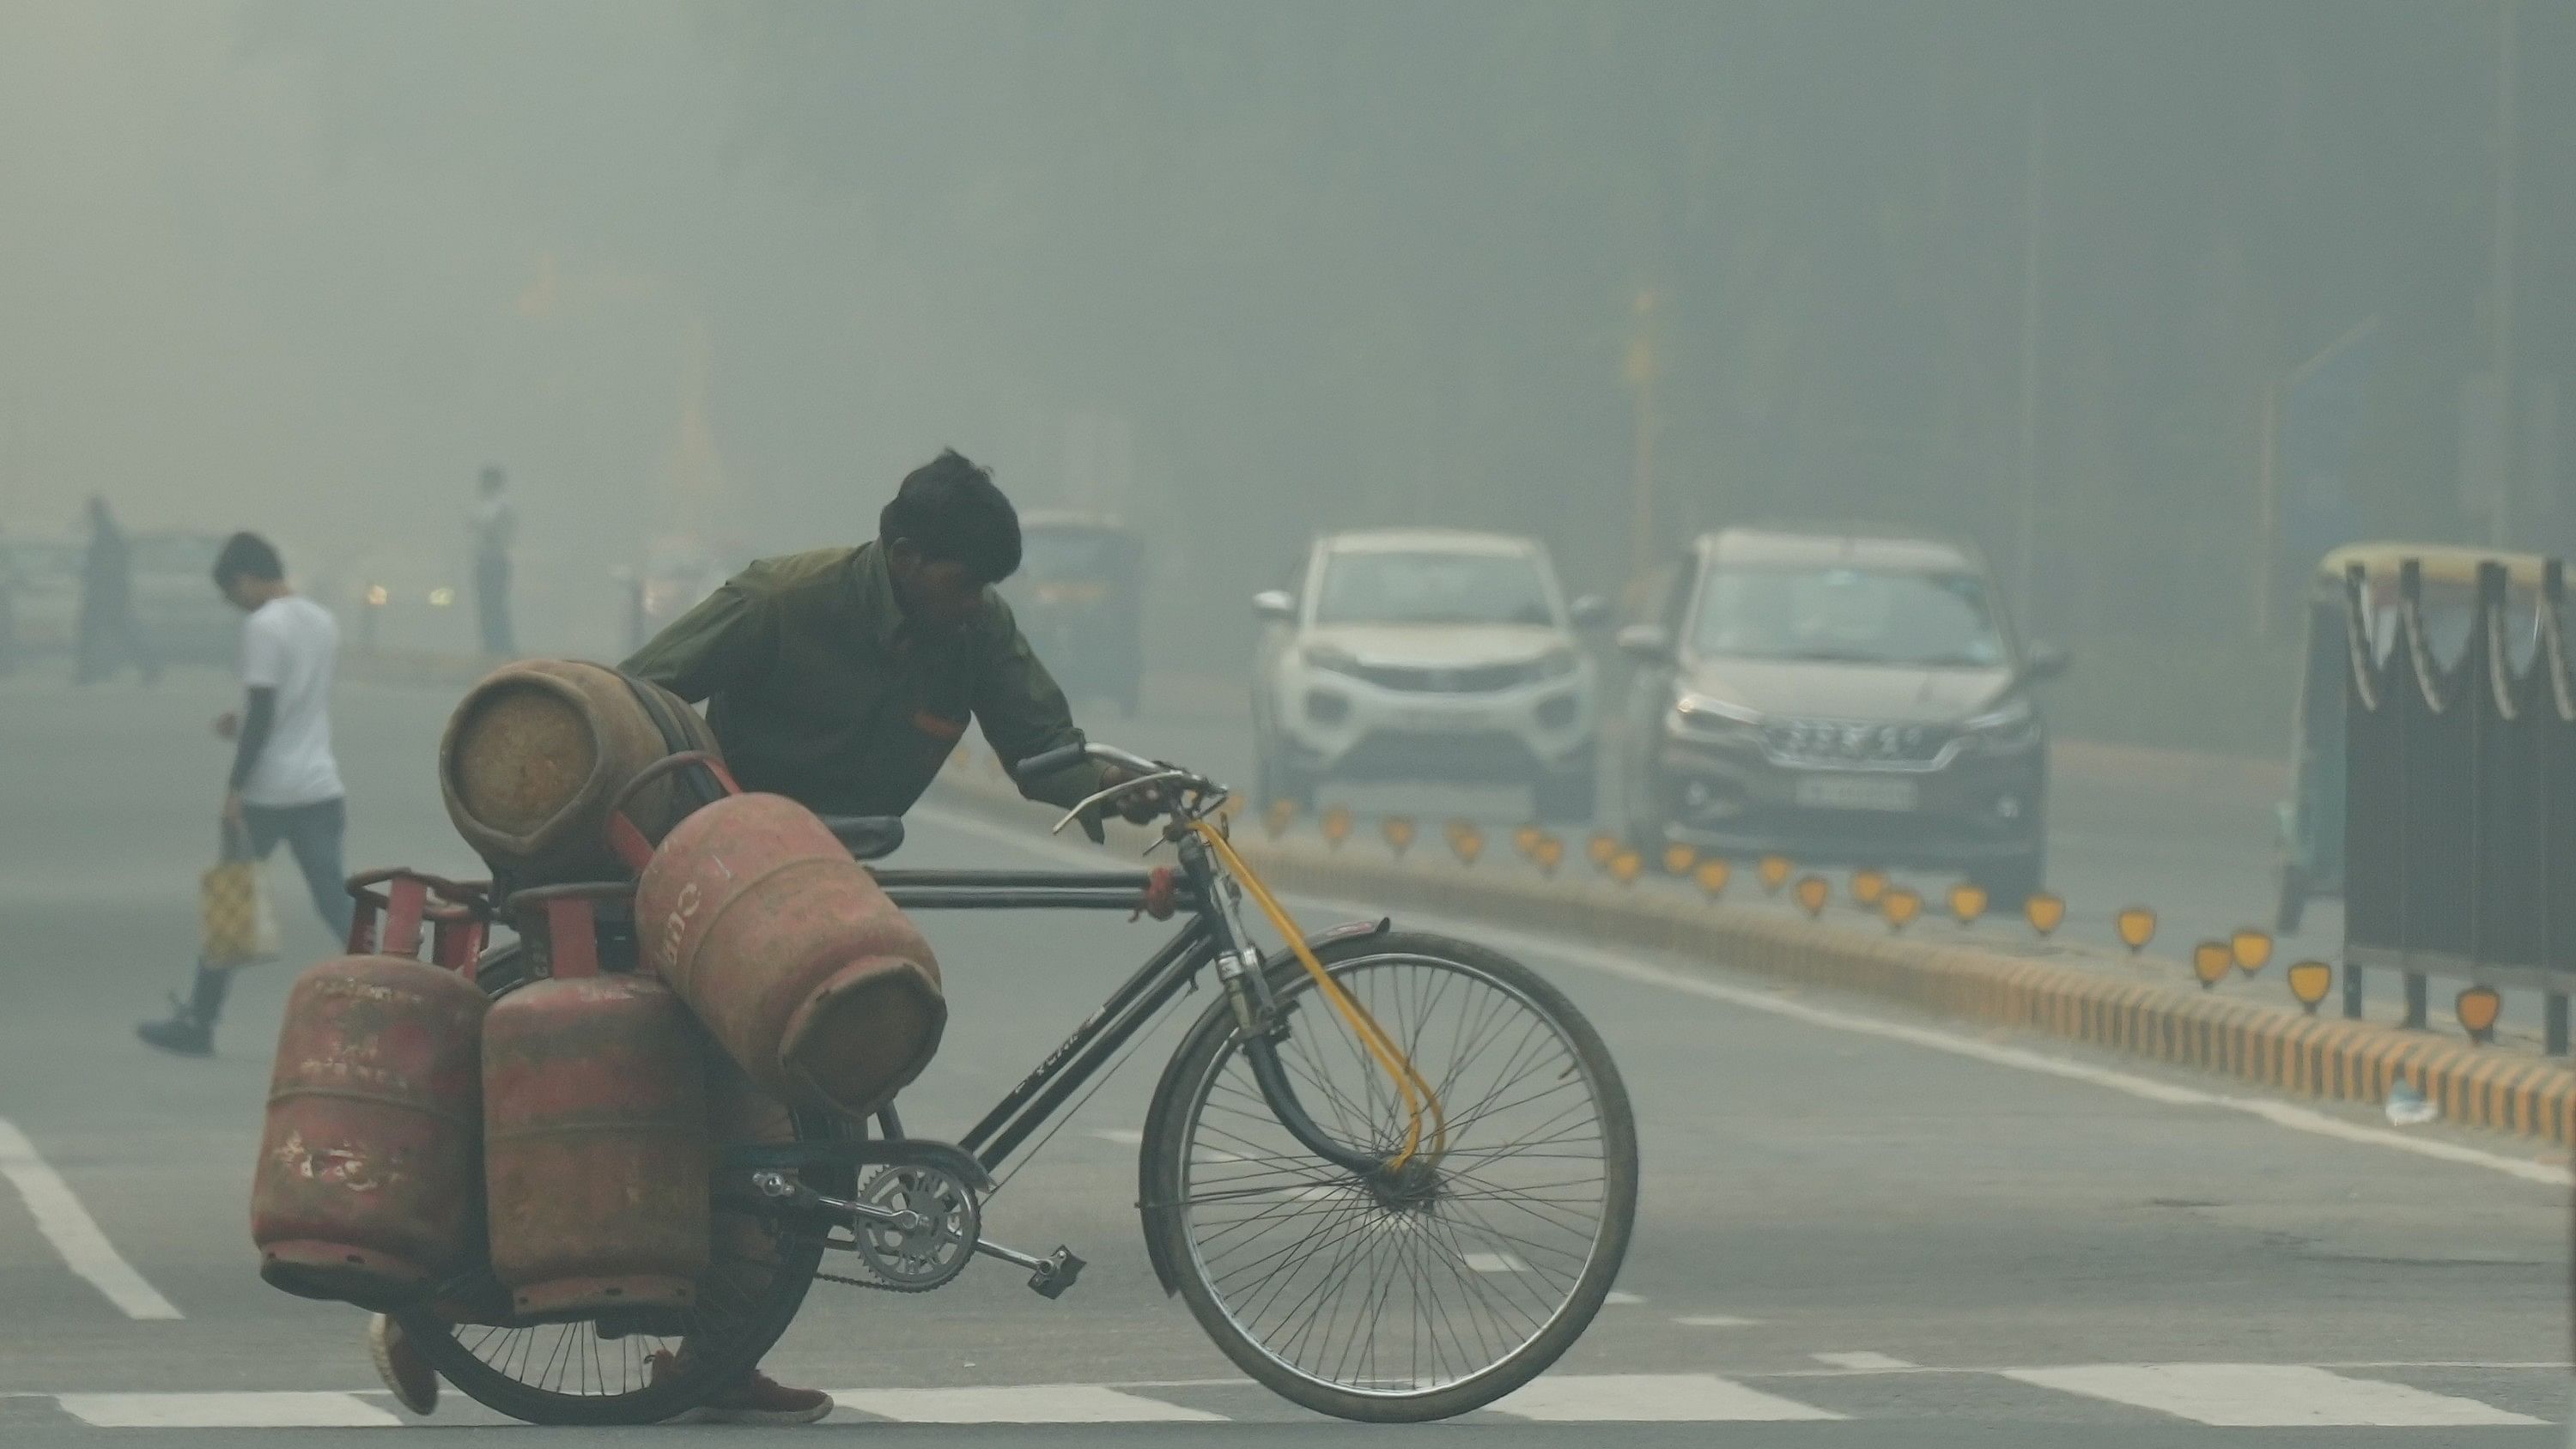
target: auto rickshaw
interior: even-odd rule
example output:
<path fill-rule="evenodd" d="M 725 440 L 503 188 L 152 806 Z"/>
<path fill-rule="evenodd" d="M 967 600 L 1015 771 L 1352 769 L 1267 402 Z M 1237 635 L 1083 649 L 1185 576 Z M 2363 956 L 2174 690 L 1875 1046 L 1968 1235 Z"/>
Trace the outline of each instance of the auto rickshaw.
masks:
<path fill-rule="evenodd" d="M 1112 518 L 1075 512 L 1033 511 L 1022 514 L 1023 567 L 1003 588 L 1025 636 L 1070 698 L 1109 700 L 1131 718 L 1139 708 L 1143 668 L 1141 603 L 1143 570 L 1141 538 Z"/>
<path fill-rule="evenodd" d="M 2400 569 L 2409 558 L 2421 563 L 2423 623 L 2435 658 L 2448 664 L 2464 648 L 2473 622 L 2479 566 L 2493 560 L 2507 567 L 2508 645 L 2516 662 L 2527 659 L 2537 634 L 2543 556 L 2447 545 L 2368 543 L 2343 546 L 2324 555 L 2303 597 L 2304 637 L 2299 693 L 2294 707 L 2290 797 L 2276 806 L 2279 852 L 2276 928 L 2285 936 L 2298 930 L 2308 898 L 2342 894 L 2345 814 L 2346 574 L 2356 563 L 2364 569 L 2373 645 L 2383 660 L 2395 641 Z"/>

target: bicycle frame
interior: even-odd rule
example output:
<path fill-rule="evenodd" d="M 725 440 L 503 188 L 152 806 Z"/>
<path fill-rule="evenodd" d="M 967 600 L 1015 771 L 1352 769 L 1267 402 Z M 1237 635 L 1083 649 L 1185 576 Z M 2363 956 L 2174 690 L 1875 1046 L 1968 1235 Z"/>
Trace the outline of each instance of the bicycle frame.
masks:
<path fill-rule="evenodd" d="M 982 1189 L 992 1187 L 994 1173 L 1178 994 L 1214 964 L 1245 1026 L 1255 1078 L 1283 1126 L 1318 1157 L 1357 1175 L 1371 1176 L 1388 1170 L 1388 1160 L 1337 1141 L 1311 1119 L 1278 1060 L 1275 1045 L 1286 1034 L 1260 962 L 1248 953 L 1224 905 L 1219 865 L 1208 846 L 1192 835 L 1177 839 L 1180 871 L 1172 898 L 1185 924 L 953 1145 L 905 1136 L 891 1108 L 880 1114 L 878 1139 L 737 1146 L 726 1157 L 733 1167 L 774 1168 L 810 1163 L 938 1165 Z M 888 869 L 874 873 L 894 903 L 908 911 L 955 909 L 1139 910 L 1155 882 L 1150 871 L 1070 872 Z"/>

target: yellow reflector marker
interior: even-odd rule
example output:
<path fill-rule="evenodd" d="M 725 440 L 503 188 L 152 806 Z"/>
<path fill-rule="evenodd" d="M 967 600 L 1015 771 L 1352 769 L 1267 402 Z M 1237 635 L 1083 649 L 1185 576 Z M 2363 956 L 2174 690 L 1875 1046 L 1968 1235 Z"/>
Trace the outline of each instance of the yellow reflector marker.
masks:
<path fill-rule="evenodd" d="M 2153 910 L 2143 906 L 2131 906 L 2120 911 L 2114 920 L 2120 941 L 2134 954 L 2141 952 L 2154 937 L 2157 921 Z"/>
<path fill-rule="evenodd" d="M 1694 872 L 1694 879 L 1706 895 L 1713 899 L 1722 895 L 1731 879 L 1731 864 L 1723 858 L 1713 857 L 1699 862 Z"/>
<path fill-rule="evenodd" d="M 2234 968 L 2233 952 L 2227 943 L 2213 940 L 2200 942 L 2193 950 L 2192 964 L 2196 976 L 2205 989 L 2212 988 Z"/>
<path fill-rule="evenodd" d="M 2231 953 L 2235 966 L 2249 976 L 2258 973 L 2272 959 L 2273 939 L 2268 933 L 2252 928 L 2242 928 L 2233 933 L 2230 940 Z"/>
<path fill-rule="evenodd" d="M 2311 959 L 2298 962 L 2287 968 L 2287 980 L 2292 995 L 2312 1014 L 2330 991 L 2334 978 L 2334 968 L 2326 962 Z"/>
<path fill-rule="evenodd" d="M 1612 857 L 1607 867 L 1611 875 L 1622 885 L 1632 885 L 1643 872 L 1643 860 L 1640 854 L 1633 850 L 1621 850 Z"/>
<path fill-rule="evenodd" d="M 1321 829 L 1329 845 L 1338 848 L 1350 833 L 1353 823 L 1351 812 L 1346 806 L 1336 805 L 1326 811 L 1321 820 Z"/>
<path fill-rule="evenodd" d="M 1481 831 L 1470 822 L 1458 821 L 1451 824 L 1448 831 L 1448 839 L 1453 851 L 1463 864 L 1472 866 L 1480 857 L 1485 844 Z"/>
<path fill-rule="evenodd" d="M 1820 916 L 1830 896 L 1830 887 L 1825 878 L 1819 875 L 1810 874 L 1801 878 L 1794 887 L 1796 898 L 1812 917 Z"/>
<path fill-rule="evenodd" d="M 1876 908 L 1887 889 L 1889 882 L 1885 872 L 1871 867 L 1853 872 L 1850 883 L 1850 892 L 1856 902 L 1865 907 Z"/>
<path fill-rule="evenodd" d="M 1293 800 L 1283 798 L 1272 801 L 1265 811 L 1265 826 L 1270 837 L 1276 839 L 1283 835 L 1296 816 L 1299 809 Z"/>
<path fill-rule="evenodd" d="M 2501 1010 L 2501 996 L 2493 987 L 2477 984 L 2462 989 L 2455 999 L 2455 1011 L 2460 1022 L 2473 1040 L 2482 1044 L 2491 1040 Z"/>
<path fill-rule="evenodd" d="M 1564 853 L 1564 843 L 1554 836 L 1542 835 L 1532 850 L 1532 859 L 1545 874 L 1552 876 L 1560 866 Z"/>
<path fill-rule="evenodd" d="M 1923 903 L 1919 893 L 1910 888 L 1897 887 L 1885 892 L 1879 909 L 1893 931 L 1901 931 L 1920 915 Z"/>
<path fill-rule="evenodd" d="M 1515 829 L 1514 838 L 1516 847 L 1524 857 L 1535 860 L 1540 843 L 1547 838 L 1547 833 L 1536 825 L 1524 825 Z"/>
<path fill-rule="evenodd" d="M 1951 888 L 1947 896 L 1947 904 L 1954 917 L 1963 925 L 1971 924 L 1984 914 L 1988 905 L 1988 894 L 1982 887 L 1970 882 L 1961 882 Z"/>
<path fill-rule="evenodd" d="M 1403 856 L 1415 839 L 1415 825 L 1411 819 L 1404 817 L 1388 817 L 1382 821 L 1381 828 L 1382 835 L 1396 855 Z"/>
<path fill-rule="evenodd" d="M 1624 847 L 1618 837 L 1601 831 L 1592 836 L 1587 845 L 1588 857 L 1595 866 L 1606 868 Z"/>
<path fill-rule="evenodd" d="M 1793 864 L 1786 856 L 1768 855 L 1761 858 L 1758 867 L 1758 875 L 1767 892 L 1776 894 L 1787 881 L 1793 869 Z"/>
<path fill-rule="evenodd" d="M 1662 852 L 1662 865 L 1668 875 L 1680 877 L 1689 875 L 1697 861 L 1697 850 L 1688 844 L 1674 843 L 1666 846 Z"/>
<path fill-rule="evenodd" d="M 2049 937 L 2062 923 L 2066 914 L 2066 905 L 2063 899 L 2053 894 L 2043 892 L 2034 894 L 2025 901 L 2024 916 L 2040 936 Z"/>

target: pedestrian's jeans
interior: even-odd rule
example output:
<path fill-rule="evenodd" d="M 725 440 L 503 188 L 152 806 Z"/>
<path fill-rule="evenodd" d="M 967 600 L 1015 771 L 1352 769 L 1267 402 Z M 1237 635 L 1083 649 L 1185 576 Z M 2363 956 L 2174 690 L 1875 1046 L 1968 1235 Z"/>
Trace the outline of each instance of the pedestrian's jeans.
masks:
<path fill-rule="evenodd" d="M 240 859 L 246 847 L 249 859 L 264 860 L 283 840 L 303 875 L 316 910 L 337 939 L 346 940 L 352 925 L 355 904 L 346 891 L 342 855 L 346 818 L 344 798 L 334 798 L 306 805 L 285 807 L 244 805 L 244 832 L 224 829 L 224 859 Z"/>

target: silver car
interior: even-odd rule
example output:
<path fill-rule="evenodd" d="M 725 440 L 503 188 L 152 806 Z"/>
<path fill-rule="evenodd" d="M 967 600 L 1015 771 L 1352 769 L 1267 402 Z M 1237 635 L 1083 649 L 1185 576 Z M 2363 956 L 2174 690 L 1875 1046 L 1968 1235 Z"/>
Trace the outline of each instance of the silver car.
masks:
<path fill-rule="evenodd" d="M 1253 703 L 1261 794 L 1311 807 L 1320 786 L 1331 780 L 1528 785 L 1540 819 L 1583 822 L 1593 815 L 1598 721 L 1596 673 L 1575 632 L 1604 613 L 1597 599 L 1566 600 L 1545 548 L 1527 538 L 1444 530 L 1385 530 L 1330 535 L 1315 542 L 1292 590 L 1267 591 L 1254 601 L 1266 628 L 1256 660 Z"/>

